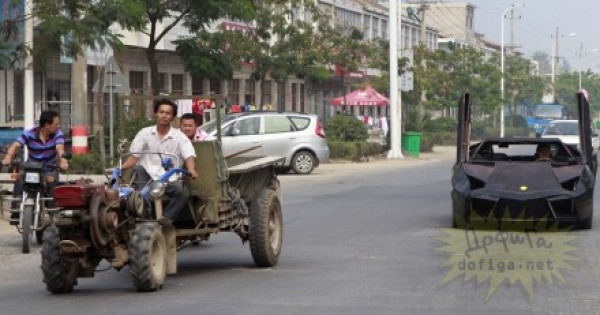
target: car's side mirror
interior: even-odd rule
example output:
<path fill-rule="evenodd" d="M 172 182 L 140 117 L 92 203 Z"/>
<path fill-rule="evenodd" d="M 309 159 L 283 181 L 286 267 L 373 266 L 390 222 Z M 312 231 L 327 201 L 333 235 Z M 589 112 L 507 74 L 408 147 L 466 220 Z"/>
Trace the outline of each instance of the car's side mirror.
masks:
<path fill-rule="evenodd" d="M 232 136 L 236 136 L 240 135 L 241 132 L 240 132 L 239 128 L 235 127 L 234 126 L 231 130 L 230 135 Z"/>

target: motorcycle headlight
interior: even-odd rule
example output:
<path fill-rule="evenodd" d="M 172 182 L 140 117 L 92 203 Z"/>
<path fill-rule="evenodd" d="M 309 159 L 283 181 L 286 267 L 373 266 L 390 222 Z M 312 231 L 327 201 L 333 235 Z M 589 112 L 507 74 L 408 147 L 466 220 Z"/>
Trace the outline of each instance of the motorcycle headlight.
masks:
<path fill-rule="evenodd" d="M 161 182 L 157 181 L 156 181 L 152 183 L 150 187 L 150 193 L 152 197 L 157 198 L 163 195 L 165 191 L 165 184 Z"/>
<path fill-rule="evenodd" d="M 39 173 L 27 172 L 25 174 L 25 183 L 35 184 L 39 184 L 40 182 L 40 175 Z"/>

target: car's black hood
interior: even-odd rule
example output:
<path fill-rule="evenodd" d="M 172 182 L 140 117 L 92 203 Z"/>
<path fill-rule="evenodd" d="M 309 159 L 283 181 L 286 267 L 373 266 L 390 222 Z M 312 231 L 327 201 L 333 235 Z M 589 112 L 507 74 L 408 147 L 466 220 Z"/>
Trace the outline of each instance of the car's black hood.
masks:
<path fill-rule="evenodd" d="M 509 162 L 505 163 L 496 163 L 493 170 L 488 179 L 486 187 L 491 190 L 507 191 L 514 192 L 519 192 L 525 189 L 529 192 L 535 191 L 552 190 L 559 190 L 562 188 L 553 171 L 551 164 L 546 162 L 522 163 L 514 163 Z"/>
<path fill-rule="evenodd" d="M 482 188 L 486 191 L 493 191 L 511 193 L 528 193 L 546 191 L 560 191 L 564 189 L 563 184 L 574 179 L 579 178 L 583 175 L 583 166 L 579 164 L 571 165 L 554 165 L 548 162 L 491 162 L 487 163 L 464 163 L 464 169 L 465 173 L 469 178 L 473 178 L 482 183 L 476 187 L 470 187 L 475 190 Z"/>

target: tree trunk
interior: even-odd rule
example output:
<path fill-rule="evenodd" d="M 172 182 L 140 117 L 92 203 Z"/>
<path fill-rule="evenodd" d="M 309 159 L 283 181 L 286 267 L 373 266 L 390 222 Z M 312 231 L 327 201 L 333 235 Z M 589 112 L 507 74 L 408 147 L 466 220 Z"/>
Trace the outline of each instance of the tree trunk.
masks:
<path fill-rule="evenodd" d="M 146 54 L 148 63 L 150 68 L 150 79 L 151 83 L 152 95 L 159 95 L 162 86 L 160 81 L 158 67 L 156 57 L 156 49 L 155 44 L 151 43 L 146 50 Z"/>
<path fill-rule="evenodd" d="M 262 111 L 263 111 L 264 107 L 264 96 L 265 86 L 265 82 L 264 77 L 261 81 L 260 79 L 260 90 L 259 97 L 257 101 L 257 102 L 259 105 L 259 110 Z"/>
<path fill-rule="evenodd" d="M 341 88 L 343 96 L 343 105 L 346 106 L 347 106 L 347 102 L 345 88 L 345 76 L 346 72 L 340 66 L 341 82 Z"/>
<path fill-rule="evenodd" d="M 104 105 L 104 92 L 103 94 L 104 86 L 104 67 L 101 67 L 100 70 L 99 80 L 98 91 L 95 98 L 97 116 L 98 126 L 98 136 L 101 165 L 102 170 L 106 169 L 106 158 L 104 133 L 104 129 L 105 121 L 103 103 Z"/>

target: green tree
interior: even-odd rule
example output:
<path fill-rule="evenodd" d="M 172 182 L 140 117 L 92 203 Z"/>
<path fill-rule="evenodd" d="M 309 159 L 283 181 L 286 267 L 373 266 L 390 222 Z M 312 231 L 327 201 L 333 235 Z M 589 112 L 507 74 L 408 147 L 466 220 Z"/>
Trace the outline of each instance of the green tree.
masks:
<path fill-rule="evenodd" d="M 505 101 L 509 106 L 511 116 L 514 117 L 516 106 L 520 104 L 535 102 L 541 100 L 544 90 L 544 83 L 542 78 L 532 74 L 534 66 L 529 60 L 516 56 L 511 55 L 506 57 L 505 64 Z M 513 120 L 511 118 L 510 122 L 512 127 Z"/>
<path fill-rule="evenodd" d="M 414 75 L 415 79 L 414 90 L 405 94 L 404 98 L 408 104 L 417 104 L 420 100 L 422 90 L 426 91 L 426 100 L 424 104 L 428 111 L 455 108 L 463 93 L 468 92 L 472 94 L 473 113 L 474 117 L 496 115 L 500 102 L 499 88 L 500 74 L 496 58 L 487 58 L 481 53 L 472 48 L 450 47 L 450 50 L 438 50 L 432 51 L 421 48 L 416 48 L 414 53 L 415 59 Z M 410 123 L 420 129 L 420 124 L 415 121 Z M 414 116 L 404 115 L 408 119 Z M 422 60 L 427 60 L 424 67 Z"/>
<path fill-rule="evenodd" d="M 373 46 L 368 59 L 370 64 L 367 67 L 381 71 L 379 76 L 371 77 L 368 83 L 375 89 L 382 94 L 389 95 L 390 79 L 389 70 L 390 66 L 389 49 L 389 41 L 378 38 L 370 42 Z M 408 58 L 398 58 L 398 75 L 401 75 L 407 71 L 412 71 L 408 64 L 409 62 Z"/>
<path fill-rule="evenodd" d="M 368 65 L 367 59 L 372 53 L 374 46 L 364 40 L 364 34 L 358 29 L 352 26 L 343 24 L 327 23 L 320 24 L 320 32 L 321 36 L 320 45 L 322 50 L 325 63 L 336 66 L 340 76 L 340 83 L 342 91 L 345 92 L 345 78 L 348 73 L 361 69 Z"/>
<path fill-rule="evenodd" d="M 23 15 L 17 16 L 12 15 L 13 12 L 17 12 L 20 1 L 16 0 L 10 0 L 5 3 L 4 10 L 9 10 L 4 12 L 4 16 L 0 17 L 0 69 L 8 69 L 21 61 L 25 48 L 23 44 L 17 44 L 19 41 L 19 25 L 23 22 L 25 18 Z"/>
<path fill-rule="evenodd" d="M 285 1 L 275 0 L 256 1 L 254 20 L 245 32 L 233 30 L 229 31 L 221 30 L 214 33 L 205 32 L 178 42 L 178 50 L 185 62 L 187 69 L 193 73 L 199 71 L 207 77 L 214 77 L 210 69 L 200 62 L 193 63 L 192 60 L 206 60 L 209 56 L 195 56 L 187 51 L 203 53 L 209 51 L 213 52 L 211 60 L 225 60 L 229 64 L 226 75 L 219 78 L 226 79 L 231 78 L 233 71 L 241 67 L 240 60 L 250 64 L 252 70 L 251 79 L 261 84 L 261 94 L 257 103 L 261 107 L 265 104 L 264 93 L 268 77 L 277 82 L 283 82 L 292 74 L 311 80 L 319 80 L 323 75 L 319 54 L 315 48 L 317 41 L 313 22 L 318 23 L 322 18 L 316 6 L 310 3 L 304 3 L 299 0 Z M 305 20 L 303 16 L 311 17 Z"/>
<path fill-rule="evenodd" d="M 539 71 L 541 75 L 550 74 L 551 72 L 551 64 L 550 57 L 546 52 L 540 51 L 535 51 L 531 58 L 539 63 Z"/>
<path fill-rule="evenodd" d="M 206 0 L 200 1 L 178 0 L 99 0 L 95 1 L 83 0 L 34 0 L 34 15 L 40 20 L 39 29 L 40 36 L 54 40 L 61 37 L 67 39 L 66 45 L 62 45 L 64 54 L 71 56 L 77 56 L 86 46 L 94 48 L 107 46 L 116 47 L 122 45 L 120 35 L 113 32 L 110 26 L 114 23 L 127 30 L 138 31 L 148 36 L 148 45 L 146 49 L 146 57 L 150 68 L 152 92 L 156 95 L 160 92 L 160 81 L 156 53 L 158 45 L 177 25 L 182 25 L 192 32 L 196 32 L 203 29 L 210 23 L 224 16 L 241 19 L 249 19 L 254 13 L 252 0 L 231 1 L 227 0 Z"/>
<path fill-rule="evenodd" d="M 38 56 L 43 58 L 44 54 L 56 54 L 61 53 L 67 56 L 74 57 L 82 54 L 87 47 L 94 49 L 109 47 L 118 49 L 122 46 L 121 35 L 114 33 L 111 26 L 115 24 L 120 27 L 127 30 L 135 30 L 144 26 L 146 21 L 142 18 L 143 8 L 137 1 L 129 0 L 99 0 L 95 1 L 79 0 L 34 0 L 32 13 L 38 22 L 34 32 L 34 53 L 39 51 Z"/>

